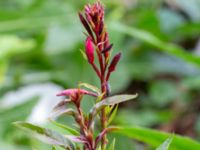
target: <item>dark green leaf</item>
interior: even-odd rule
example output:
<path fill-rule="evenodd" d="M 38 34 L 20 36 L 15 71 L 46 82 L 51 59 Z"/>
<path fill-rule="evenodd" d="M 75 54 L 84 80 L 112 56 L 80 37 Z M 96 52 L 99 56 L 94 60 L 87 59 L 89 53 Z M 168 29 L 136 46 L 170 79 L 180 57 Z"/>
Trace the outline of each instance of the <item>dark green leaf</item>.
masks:
<path fill-rule="evenodd" d="M 182 59 L 197 65 L 200 66 L 200 57 L 196 55 L 191 54 L 186 52 L 185 50 L 178 46 L 173 44 L 164 42 L 157 38 L 157 37 L 146 31 L 134 28 L 135 27 L 130 27 L 120 23 L 114 23 L 111 25 L 112 29 L 113 29 L 117 31 L 131 36 L 135 38 L 143 41 L 158 48 L 158 50 L 160 50 L 167 53 L 175 56 Z"/>

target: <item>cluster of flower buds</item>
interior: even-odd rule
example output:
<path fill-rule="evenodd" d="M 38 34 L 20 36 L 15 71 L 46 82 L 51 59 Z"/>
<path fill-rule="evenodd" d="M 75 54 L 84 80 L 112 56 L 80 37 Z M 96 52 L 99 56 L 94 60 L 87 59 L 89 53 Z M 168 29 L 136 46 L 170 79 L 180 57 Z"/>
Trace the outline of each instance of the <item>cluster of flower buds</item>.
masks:
<path fill-rule="evenodd" d="M 121 55 L 121 53 L 116 54 L 109 65 L 110 59 L 110 53 L 113 46 L 113 44 L 110 44 L 109 39 L 108 33 L 104 24 L 104 8 L 100 2 L 98 0 L 98 2 L 92 5 L 89 4 L 85 6 L 84 13 L 79 13 L 79 17 L 84 27 L 87 32 L 86 35 L 87 35 L 85 45 L 85 51 L 88 61 L 93 67 L 98 76 L 101 80 L 102 84 L 105 84 L 109 79 L 110 75 L 115 69 L 117 64 L 120 59 Z M 94 57 L 96 51 L 96 53 L 98 58 L 99 66 L 100 64 L 99 70 L 94 61 L 95 55 Z"/>

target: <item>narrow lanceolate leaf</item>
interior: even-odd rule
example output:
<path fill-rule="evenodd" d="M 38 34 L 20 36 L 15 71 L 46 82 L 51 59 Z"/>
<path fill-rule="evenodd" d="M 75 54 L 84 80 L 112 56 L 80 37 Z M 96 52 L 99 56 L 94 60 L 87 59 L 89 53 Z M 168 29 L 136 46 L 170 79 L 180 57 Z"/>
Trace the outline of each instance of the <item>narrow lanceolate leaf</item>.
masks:
<path fill-rule="evenodd" d="M 80 51 L 84 59 L 87 61 L 87 57 L 85 51 L 81 49 L 80 50 Z"/>
<path fill-rule="evenodd" d="M 79 132 L 72 128 L 66 125 L 64 125 L 52 120 L 49 121 L 56 126 L 66 130 L 70 133 L 74 135 L 79 135 Z"/>
<path fill-rule="evenodd" d="M 113 96 L 106 98 L 99 102 L 95 104 L 95 105 L 90 111 L 90 115 L 89 113 L 90 119 L 91 120 L 93 120 L 94 116 L 103 108 L 107 106 L 112 105 L 119 104 L 119 103 L 127 101 L 133 99 L 137 97 L 137 94 L 133 95 L 119 95 Z"/>
<path fill-rule="evenodd" d="M 112 111 L 110 116 L 109 117 L 107 124 L 108 125 L 112 122 L 117 113 L 118 107 L 118 106 L 117 104 L 114 108 L 114 110 Z"/>
<path fill-rule="evenodd" d="M 170 137 L 164 141 L 158 148 L 155 149 L 157 150 L 168 150 L 173 139 L 173 137 Z"/>
<path fill-rule="evenodd" d="M 182 59 L 186 61 L 194 64 L 200 66 L 200 58 L 199 56 L 188 52 L 182 48 L 174 44 L 165 42 L 161 40 L 155 36 L 146 31 L 142 30 L 132 27 L 130 27 L 118 22 L 114 22 L 116 23 L 112 23 L 111 26 L 112 29 L 117 31 L 131 36 L 135 38 L 145 42 L 157 48 L 158 48 L 158 50 L 165 52 L 169 54 L 177 57 Z"/>
<path fill-rule="evenodd" d="M 71 150 L 73 150 L 75 149 L 71 141 L 66 138 L 60 134 L 56 132 L 49 129 L 44 128 L 34 125 L 30 123 L 24 122 L 16 122 L 13 124 L 20 128 L 24 130 L 29 132 L 32 135 L 38 139 L 46 143 L 53 145 L 57 145 L 67 149 L 67 148 Z"/>
<path fill-rule="evenodd" d="M 140 141 L 148 144 L 152 146 L 153 147 L 157 147 L 165 141 L 168 137 L 172 136 L 172 134 L 171 133 L 167 133 L 151 129 L 140 127 L 120 127 L 117 131 L 117 133 L 121 134 Z M 169 150 L 191 150 L 189 149 L 196 150 L 200 150 L 200 143 L 190 138 L 174 134 L 173 135 L 173 140 L 172 140 L 170 145 Z"/>
<path fill-rule="evenodd" d="M 86 83 L 79 83 L 80 88 L 81 87 L 84 87 L 91 90 L 95 92 L 96 92 L 99 96 L 101 92 L 100 89 L 99 89 L 96 87 L 90 84 Z"/>
<path fill-rule="evenodd" d="M 94 112 L 92 113 L 96 112 L 94 113 L 98 112 L 98 111 L 106 106 L 118 104 L 122 102 L 123 102 L 133 99 L 137 97 L 137 94 L 133 95 L 118 95 L 109 97 L 105 99 L 104 99 L 96 104 L 95 105 L 91 110 L 90 112 Z"/>
<path fill-rule="evenodd" d="M 55 111 L 63 108 L 63 106 L 64 108 L 66 104 L 72 101 L 70 99 L 66 99 L 61 101 L 52 109 Z"/>
<path fill-rule="evenodd" d="M 76 117 L 77 113 L 76 111 L 71 108 L 66 108 L 68 109 L 64 108 L 60 108 L 62 109 L 57 109 L 57 110 L 52 112 L 49 117 L 49 119 L 54 119 L 59 117 L 60 116 L 65 115 L 69 115 L 75 117 Z"/>

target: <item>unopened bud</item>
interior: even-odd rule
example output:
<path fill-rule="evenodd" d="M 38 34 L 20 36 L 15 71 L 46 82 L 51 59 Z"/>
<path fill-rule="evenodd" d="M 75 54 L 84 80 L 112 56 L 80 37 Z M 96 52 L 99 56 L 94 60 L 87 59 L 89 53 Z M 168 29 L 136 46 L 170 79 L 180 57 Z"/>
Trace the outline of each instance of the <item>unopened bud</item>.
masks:
<path fill-rule="evenodd" d="M 110 65 L 108 69 L 109 72 L 113 72 L 115 70 L 116 66 L 119 61 L 121 57 L 121 53 L 117 53 L 119 54 L 116 54 L 112 60 Z"/>
<path fill-rule="evenodd" d="M 94 49 L 92 41 L 90 37 L 89 36 L 86 40 L 85 45 L 86 54 L 88 59 L 88 62 L 91 64 L 95 63 L 94 62 Z"/>

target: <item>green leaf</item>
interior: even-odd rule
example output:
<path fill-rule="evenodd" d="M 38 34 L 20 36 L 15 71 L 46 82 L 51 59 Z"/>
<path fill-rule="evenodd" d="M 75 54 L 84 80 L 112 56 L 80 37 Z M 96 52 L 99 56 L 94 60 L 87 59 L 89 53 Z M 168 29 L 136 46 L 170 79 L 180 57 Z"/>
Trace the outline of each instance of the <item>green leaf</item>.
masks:
<path fill-rule="evenodd" d="M 56 150 L 55 146 L 52 146 L 52 150 Z"/>
<path fill-rule="evenodd" d="M 49 121 L 56 126 L 57 126 L 68 131 L 69 132 L 74 135 L 79 135 L 79 132 L 70 127 L 66 125 L 64 125 L 52 120 Z"/>
<path fill-rule="evenodd" d="M 155 149 L 157 150 L 168 150 L 171 143 L 173 139 L 173 137 L 170 137 L 164 141 L 158 148 Z"/>
<path fill-rule="evenodd" d="M 90 84 L 86 83 L 79 83 L 79 86 L 82 86 L 87 88 L 99 94 L 99 96 L 101 92 L 100 89 L 99 89 L 96 87 Z"/>
<path fill-rule="evenodd" d="M 5 59 L 1 59 L 0 57 L 0 84 L 4 81 L 6 72 L 8 67 L 8 63 Z"/>
<path fill-rule="evenodd" d="M 171 136 L 172 134 L 159 131 L 151 129 L 140 127 L 121 127 L 116 132 L 122 135 L 124 135 L 146 143 L 152 145 L 150 146 L 156 147 L 161 144 L 164 140 Z M 169 150 L 186 150 L 190 149 L 195 150 L 199 150 L 200 148 L 200 143 L 187 137 L 181 136 L 174 134 L 173 137 Z"/>
<path fill-rule="evenodd" d="M 49 129 L 44 128 L 34 125 L 30 123 L 24 122 L 22 122 L 18 121 L 20 122 L 16 122 L 13 124 L 20 128 L 31 133 L 31 135 L 35 136 L 38 139 L 46 143 L 53 145 L 58 145 L 64 148 L 66 148 L 75 149 L 72 143 L 66 138 L 60 134 L 56 132 Z"/>
<path fill-rule="evenodd" d="M 80 51 L 84 59 L 87 61 L 87 57 L 85 52 L 81 49 L 80 50 Z"/>
<path fill-rule="evenodd" d="M 114 138 L 108 149 L 109 150 L 115 150 L 115 142 L 116 140 Z"/>
<path fill-rule="evenodd" d="M 130 27 L 118 22 L 116 22 L 111 24 L 111 29 L 113 29 L 117 31 L 131 36 L 135 38 L 145 42 L 157 48 L 158 48 L 158 50 L 162 51 L 177 57 L 187 61 L 189 62 L 197 65 L 200 66 L 200 57 L 199 57 L 196 55 L 195 55 L 188 53 L 182 48 L 174 44 L 170 43 L 163 42 L 163 41 L 157 38 L 157 37 L 146 31 L 142 30 L 132 27 Z"/>
<path fill-rule="evenodd" d="M 94 115 L 95 116 L 98 112 L 99 111 L 106 106 L 118 104 L 122 102 L 123 102 L 133 99 L 137 97 L 137 94 L 133 95 L 119 95 L 113 96 L 106 98 L 99 102 L 95 104 L 95 105 L 90 111 L 90 113 Z"/>
<path fill-rule="evenodd" d="M 112 122 L 115 117 L 117 113 L 118 107 L 118 106 L 117 104 L 110 116 L 108 120 L 107 125 L 108 125 Z"/>
<path fill-rule="evenodd" d="M 25 52 L 32 49 L 35 45 L 35 44 L 34 40 L 30 39 L 22 39 L 16 36 L 12 35 L 1 35 L 0 38 L 0 59 L 11 56 L 17 53 L 20 53 Z"/>

